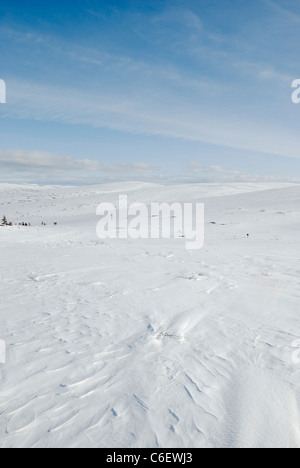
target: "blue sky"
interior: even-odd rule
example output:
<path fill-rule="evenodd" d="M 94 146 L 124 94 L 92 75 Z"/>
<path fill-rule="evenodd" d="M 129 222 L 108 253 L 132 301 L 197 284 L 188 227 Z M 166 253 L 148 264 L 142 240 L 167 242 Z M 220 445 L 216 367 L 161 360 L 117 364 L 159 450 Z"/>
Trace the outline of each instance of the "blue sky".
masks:
<path fill-rule="evenodd" d="M 84 184 L 123 180 L 144 180 L 153 182 L 220 181 L 300 180 L 300 106 L 291 103 L 292 81 L 299 78 L 300 4 L 295 0 L 234 0 L 96 1 L 92 0 L 52 1 L 0 1 L 0 35 L 1 47 L 0 76 L 7 84 L 7 104 L 0 104 L 0 182 Z"/>

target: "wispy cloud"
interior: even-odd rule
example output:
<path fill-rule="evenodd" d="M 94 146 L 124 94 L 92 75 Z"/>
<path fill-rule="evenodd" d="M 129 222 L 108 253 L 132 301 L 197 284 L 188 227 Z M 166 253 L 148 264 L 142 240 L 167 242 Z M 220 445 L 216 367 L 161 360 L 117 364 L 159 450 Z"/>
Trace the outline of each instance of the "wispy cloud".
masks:
<path fill-rule="evenodd" d="M 211 108 L 208 114 L 207 110 L 198 109 L 196 105 L 188 105 L 180 99 L 169 106 L 167 102 L 156 102 L 152 100 L 152 96 L 128 96 L 124 97 L 105 94 L 93 94 L 86 92 L 79 92 L 70 88 L 40 86 L 25 82 L 10 82 L 10 104 L 6 108 L 3 117 L 19 119 L 30 119 L 60 122 L 66 124 L 81 124 L 101 128 L 107 128 L 135 134 L 153 135 L 217 145 L 225 147 L 296 158 L 300 159 L 300 136 L 284 129 L 277 128 L 265 121 L 257 121 L 245 120 L 228 116 L 217 108 Z"/>
<path fill-rule="evenodd" d="M 238 61 L 233 61 L 232 66 L 238 70 L 240 74 L 243 74 L 244 76 L 251 77 L 257 80 L 262 80 L 270 83 L 271 81 L 285 86 L 289 85 L 292 82 L 294 75 L 293 73 L 285 73 L 279 70 L 275 67 L 267 63 L 255 62 L 242 60 Z"/>
<path fill-rule="evenodd" d="M 94 160 L 86 159 L 76 159 L 70 156 L 40 151 L 34 151 L 19 149 L 8 149 L 6 150 L 0 150 L 0 168 L 2 176 L 1 182 L 15 181 L 30 182 L 37 177 L 42 177 L 42 180 L 78 183 L 82 183 L 86 180 L 92 178 L 96 181 L 100 181 L 104 177 L 112 178 L 120 173 L 124 179 L 130 179 L 138 177 L 148 177 L 156 172 L 158 169 L 146 163 L 132 163 L 114 164 L 106 165 Z"/>
<path fill-rule="evenodd" d="M 264 0 L 265 3 L 286 19 L 291 22 L 295 24 L 300 24 L 300 15 L 289 9 L 286 5 L 284 6 L 272 0 Z"/>
<path fill-rule="evenodd" d="M 96 78 L 93 84 L 97 81 L 101 83 L 105 76 L 113 77 L 122 75 L 123 79 L 122 88 L 129 77 L 133 87 L 136 81 L 151 81 L 153 87 L 161 83 L 178 85 L 184 88 L 190 88 L 198 91 L 203 90 L 208 94 L 212 88 L 217 87 L 217 80 L 207 79 L 191 74 L 187 70 L 183 70 L 171 61 L 152 60 L 151 62 L 145 60 L 133 58 L 126 54 L 119 55 L 115 53 L 111 53 L 101 47 L 89 47 L 74 43 L 66 39 L 58 39 L 53 35 L 37 33 L 31 30 L 19 30 L 12 27 L 0 26 L 0 36 L 3 40 L 12 42 L 17 46 L 22 44 L 29 48 L 38 48 L 39 52 L 48 57 L 57 60 L 67 63 L 72 71 L 77 69 L 77 73 L 84 72 L 88 73 L 92 68 Z M 59 82 L 59 70 L 56 70 L 56 81 L 53 75 L 45 76 L 45 81 Z M 90 81 L 92 77 L 91 75 L 88 77 Z M 178 13 L 178 20 L 181 18 Z"/>
<path fill-rule="evenodd" d="M 159 24 L 161 27 L 161 24 L 176 24 L 176 25 L 189 30 L 190 34 L 199 33 L 203 33 L 203 25 L 201 20 L 198 15 L 188 8 L 170 8 L 154 16 L 151 22 L 153 24 Z"/>
<path fill-rule="evenodd" d="M 102 166 L 96 161 L 85 159 L 76 159 L 68 156 L 40 151 L 33 151 L 18 149 L 10 149 L 6 150 L 0 150 L 0 168 L 13 169 L 19 171 L 29 170 L 34 171 L 46 170 L 49 171 L 53 170 L 56 171 L 66 171 L 70 170 L 75 171 L 90 171 L 101 170 Z"/>

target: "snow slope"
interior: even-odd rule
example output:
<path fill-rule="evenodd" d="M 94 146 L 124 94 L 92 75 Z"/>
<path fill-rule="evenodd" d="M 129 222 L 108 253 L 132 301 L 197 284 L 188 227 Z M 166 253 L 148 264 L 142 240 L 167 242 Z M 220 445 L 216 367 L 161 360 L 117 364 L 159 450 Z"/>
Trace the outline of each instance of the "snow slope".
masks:
<path fill-rule="evenodd" d="M 0 366 L 0 447 L 185 447 L 300 447 L 300 365 L 292 362 L 293 342 L 300 338 L 299 301 L 300 297 L 299 276 L 300 187 L 286 184 L 245 184 L 168 186 L 132 183 L 80 188 L 0 185 L 0 213 L 15 223 L 30 222 L 32 227 L 0 228 L 1 281 L 0 338 L 7 343 L 7 363 Z M 206 206 L 205 247 L 198 251 L 185 251 L 185 240 L 118 240 L 100 241 L 96 236 L 96 207 L 101 201 L 116 203 L 120 193 L 128 194 L 129 200 L 150 203 L 156 201 L 204 201 Z"/>

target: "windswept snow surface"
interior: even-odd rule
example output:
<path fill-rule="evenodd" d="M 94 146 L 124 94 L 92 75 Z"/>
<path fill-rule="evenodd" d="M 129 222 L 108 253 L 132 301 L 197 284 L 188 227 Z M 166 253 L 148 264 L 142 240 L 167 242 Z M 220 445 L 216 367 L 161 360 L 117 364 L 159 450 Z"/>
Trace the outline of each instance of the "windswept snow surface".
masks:
<path fill-rule="evenodd" d="M 30 222 L 32 227 L 0 227 L 1 288 L 0 337 L 7 344 L 7 364 L 0 364 L 0 447 L 138 447 L 185 448 L 208 447 L 300 447 L 300 365 L 293 362 L 294 344 L 300 337 L 299 299 L 300 255 L 300 187 L 286 184 L 251 184 L 163 186 L 131 183 L 81 188 L 1 185 L 0 190 L 0 212 L 15 223 Z M 96 206 L 102 202 L 117 203 L 119 194 L 127 194 L 130 202 L 205 202 L 205 247 L 198 251 L 185 250 L 185 239 L 155 240 L 99 240 L 96 235 Z"/>

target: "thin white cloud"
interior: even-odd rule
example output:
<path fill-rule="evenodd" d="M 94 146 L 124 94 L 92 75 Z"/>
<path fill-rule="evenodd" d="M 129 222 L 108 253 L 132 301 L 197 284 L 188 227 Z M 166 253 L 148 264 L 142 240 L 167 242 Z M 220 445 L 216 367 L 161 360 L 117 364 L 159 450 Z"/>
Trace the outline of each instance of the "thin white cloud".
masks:
<path fill-rule="evenodd" d="M 87 185 L 125 180 L 155 182 L 159 181 L 164 184 L 172 183 L 207 182 L 211 183 L 222 182 L 277 182 L 300 183 L 300 179 L 290 177 L 266 176 L 250 174 L 244 171 L 233 170 L 217 165 L 206 166 L 196 161 L 191 161 L 186 168 L 179 173 L 171 176 L 160 171 L 155 167 L 143 162 L 103 165 L 96 161 L 85 159 L 76 159 L 68 156 L 40 151 L 31 151 L 19 149 L 11 149 L 9 150 L 0 150 L 0 182 L 21 184 L 28 183 L 50 184 Z"/>
<path fill-rule="evenodd" d="M 78 159 L 68 156 L 52 153 L 40 151 L 32 151 L 20 149 L 8 149 L 6 150 L 0 150 L 0 164 L 1 172 L 12 173 L 28 172 L 32 173 L 37 172 L 44 172 L 45 174 L 56 173 L 62 173 L 66 174 L 76 172 L 91 173 L 98 172 L 103 174 L 116 173 L 123 173 L 124 175 L 133 174 L 141 174 L 152 173 L 157 169 L 145 163 L 140 163 L 114 164 L 108 165 L 102 164 L 97 161 L 88 159 Z"/>
<path fill-rule="evenodd" d="M 26 170 L 45 170 L 66 171 L 70 170 L 75 171 L 90 171 L 101 170 L 101 165 L 96 161 L 85 159 L 76 159 L 68 156 L 40 151 L 31 151 L 19 149 L 10 149 L 6 150 L 0 150 L 0 167 L 12 168 L 19 171 Z"/>
<path fill-rule="evenodd" d="M 278 70 L 273 66 L 266 63 L 253 62 L 249 61 L 241 60 L 239 61 L 234 61 L 232 64 L 239 72 L 249 77 L 249 76 L 259 80 L 262 80 L 270 82 L 270 80 L 285 85 L 289 84 L 292 82 L 294 75 L 292 74 L 284 73 Z"/>
<path fill-rule="evenodd" d="M 300 135 L 279 126 L 277 128 L 265 121 L 254 121 L 235 118 L 226 113 L 221 114 L 218 108 L 210 108 L 210 113 L 180 99 L 171 103 L 154 101 L 151 95 L 129 96 L 119 96 L 99 93 L 79 92 L 70 88 L 39 86 L 32 83 L 11 81 L 8 102 L 1 116 L 20 119 L 30 119 L 60 122 L 66 124 L 82 124 L 100 128 L 107 128 L 135 134 L 143 134 L 177 138 L 198 142 L 207 143 L 226 147 L 295 158 L 300 158 Z"/>
<path fill-rule="evenodd" d="M 300 15 L 299 15 L 285 7 L 283 7 L 277 3 L 273 0 L 264 0 L 265 3 L 273 9 L 280 14 L 280 16 L 285 18 L 291 22 L 296 24 L 300 23 Z"/>
<path fill-rule="evenodd" d="M 134 59 L 127 55 L 118 55 L 107 52 L 100 47 L 96 49 L 91 47 L 86 47 L 69 42 L 65 39 L 60 39 L 59 43 L 55 37 L 47 35 L 42 35 L 33 31 L 26 32 L 19 30 L 2 26 L 0 24 L 0 34 L 5 40 L 14 41 L 17 45 L 23 43 L 30 47 L 39 45 L 46 55 L 54 56 L 56 60 L 70 60 L 73 65 L 86 67 L 88 65 L 92 66 L 103 73 L 119 73 L 141 75 L 145 79 L 154 79 L 174 83 L 180 86 L 185 87 L 193 88 L 197 90 L 204 89 L 208 92 L 213 86 L 217 86 L 217 81 L 210 80 L 199 77 L 195 78 L 181 71 L 173 63 L 154 63 L 152 60 L 150 63 L 140 60 Z M 200 21 L 196 14 L 193 20 L 189 17 L 193 17 L 193 12 L 186 11 L 186 16 L 190 18 L 190 21 Z M 181 16 L 178 14 L 178 21 Z"/>
<path fill-rule="evenodd" d="M 176 24 L 182 26 L 190 31 L 190 33 L 203 33 L 203 27 L 202 22 L 198 15 L 188 9 L 184 8 L 179 8 L 175 9 L 169 9 L 155 16 L 152 21 L 152 24 L 159 23 L 172 24 Z"/>

